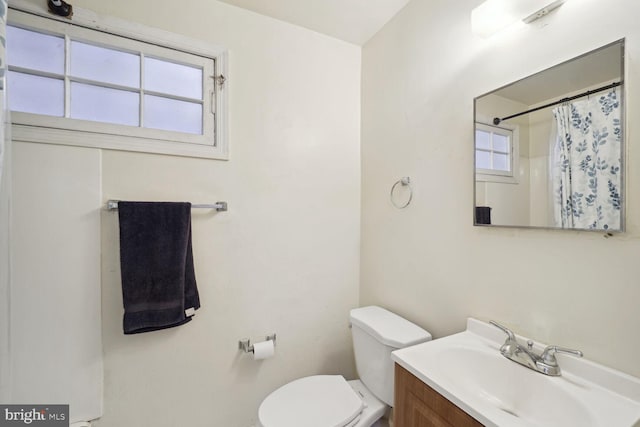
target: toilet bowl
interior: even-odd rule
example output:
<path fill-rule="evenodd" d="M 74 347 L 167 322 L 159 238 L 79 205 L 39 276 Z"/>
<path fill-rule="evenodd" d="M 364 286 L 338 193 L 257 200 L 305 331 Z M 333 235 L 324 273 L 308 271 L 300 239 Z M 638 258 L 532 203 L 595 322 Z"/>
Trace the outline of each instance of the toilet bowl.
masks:
<path fill-rule="evenodd" d="M 262 403 L 259 410 L 259 427 L 266 427 L 276 426 L 285 427 L 302 426 L 309 427 L 357 427 L 370 426 L 385 413 L 387 405 L 375 397 L 359 380 L 347 381 L 340 375 L 318 375 L 303 378 L 290 382 L 270 394 Z"/>
<path fill-rule="evenodd" d="M 393 406 L 394 369 L 391 351 L 430 340 L 431 336 L 427 331 L 393 313 L 376 306 L 370 306 L 351 310 L 350 317 L 356 365 L 360 380 L 348 381 L 340 375 L 316 375 L 297 379 L 277 389 L 264 399 L 259 408 L 258 415 L 259 427 L 370 427 L 383 416 L 389 406 Z"/>

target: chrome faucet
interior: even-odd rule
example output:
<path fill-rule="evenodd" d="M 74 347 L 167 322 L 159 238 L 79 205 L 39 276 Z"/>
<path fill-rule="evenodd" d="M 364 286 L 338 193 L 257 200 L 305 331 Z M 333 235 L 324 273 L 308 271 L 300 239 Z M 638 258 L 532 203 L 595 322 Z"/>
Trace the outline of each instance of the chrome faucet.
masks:
<path fill-rule="evenodd" d="M 500 350 L 501 354 L 507 358 L 532 370 L 551 376 L 561 376 L 561 369 L 554 354 L 559 353 L 563 353 L 572 355 L 578 357 L 582 357 L 583 353 L 578 350 L 569 349 L 557 346 L 547 346 L 540 355 L 536 354 L 533 350 L 533 341 L 529 340 L 526 348 L 519 344 L 513 332 L 507 328 L 493 321 L 489 322 L 504 332 L 508 336 Z"/>

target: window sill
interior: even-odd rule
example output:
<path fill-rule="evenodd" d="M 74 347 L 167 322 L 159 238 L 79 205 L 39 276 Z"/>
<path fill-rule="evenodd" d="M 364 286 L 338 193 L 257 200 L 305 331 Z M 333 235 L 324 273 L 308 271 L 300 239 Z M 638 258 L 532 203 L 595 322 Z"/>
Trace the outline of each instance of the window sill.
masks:
<path fill-rule="evenodd" d="M 518 179 L 512 176 L 495 175 L 487 174 L 481 174 L 477 173 L 475 177 L 476 181 L 481 182 L 492 182 L 496 183 L 515 184 L 519 184 Z"/>
<path fill-rule="evenodd" d="M 69 130 L 18 124 L 13 124 L 11 139 L 16 141 L 52 144 L 92 148 L 116 150 L 148 153 L 221 160 L 228 160 L 228 153 L 220 148 L 212 146 L 128 136 L 73 130 Z"/>

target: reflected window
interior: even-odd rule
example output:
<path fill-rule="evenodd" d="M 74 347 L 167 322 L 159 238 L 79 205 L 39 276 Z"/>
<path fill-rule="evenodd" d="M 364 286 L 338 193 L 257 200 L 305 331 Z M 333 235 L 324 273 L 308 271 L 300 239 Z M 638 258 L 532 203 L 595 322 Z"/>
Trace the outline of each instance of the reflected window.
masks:
<path fill-rule="evenodd" d="M 510 177 L 514 177 L 513 164 L 514 140 L 514 132 L 510 129 L 477 123 L 475 133 L 475 164 L 477 174 L 490 175 L 494 175 Z"/>

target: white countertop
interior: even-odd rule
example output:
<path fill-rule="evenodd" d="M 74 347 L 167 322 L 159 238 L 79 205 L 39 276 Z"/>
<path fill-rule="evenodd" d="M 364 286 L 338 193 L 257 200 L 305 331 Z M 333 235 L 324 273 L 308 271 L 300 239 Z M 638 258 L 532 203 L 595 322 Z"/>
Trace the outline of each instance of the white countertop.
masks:
<path fill-rule="evenodd" d="M 507 359 L 501 355 L 499 350 L 506 337 L 500 330 L 487 323 L 470 318 L 464 332 L 392 352 L 392 359 L 487 427 L 627 427 L 640 426 L 640 379 L 619 372 L 588 360 L 558 355 L 558 363 L 562 369 L 562 376 L 552 377 L 536 372 Z M 534 349 L 539 353 L 546 346 L 535 342 Z M 518 336 L 519 343 L 524 344 L 527 339 Z"/>

